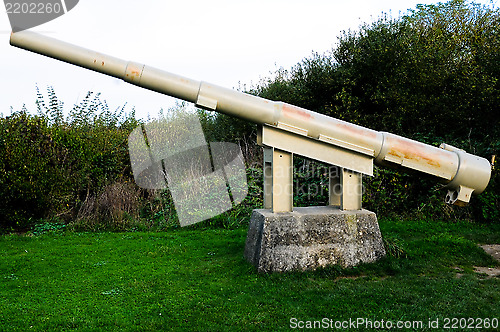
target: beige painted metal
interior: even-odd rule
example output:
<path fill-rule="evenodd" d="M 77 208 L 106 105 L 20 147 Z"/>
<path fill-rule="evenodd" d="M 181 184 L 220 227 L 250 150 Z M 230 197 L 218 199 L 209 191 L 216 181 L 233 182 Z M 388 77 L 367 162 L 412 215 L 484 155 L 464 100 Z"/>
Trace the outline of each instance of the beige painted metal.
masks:
<path fill-rule="evenodd" d="M 485 189 L 490 179 L 491 165 L 487 160 L 446 145 L 438 148 L 388 133 L 379 132 L 285 103 L 275 102 L 240 92 L 193 80 L 134 62 L 130 62 L 89 50 L 45 36 L 25 30 L 11 35 L 10 41 L 12 45 L 119 78 L 136 85 L 195 103 L 199 107 L 235 116 L 264 126 L 262 140 L 264 145 L 272 144 L 279 149 L 303 155 L 365 174 L 372 174 L 372 162 L 380 165 L 420 171 L 434 176 L 448 187 L 447 202 L 459 205 L 467 204 L 471 194 L 479 194 Z M 284 139 L 293 138 L 293 143 L 283 142 L 278 136 Z"/>
<path fill-rule="evenodd" d="M 264 208 L 270 209 L 274 212 L 291 212 L 293 209 L 293 154 L 282 150 L 271 148 L 264 148 Z"/>
<path fill-rule="evenodd" d="M 361 210 L 362 206 L 362 174 L 340 167 L 330 169 L 329 186 L 329 205 L 337 207 L 342 210 Z"/>
<path fill-rule="evenodd" d="M 272 182 L 273 176 L 273 156 L 274 148 L 263 147 L 263 175 L 264 179 L 263 184 L 263 204 L 265 209 L 272 209 L 273 205 L 273 180 Z"/>
<path fill-rule="evenodd" d="M 360 210 L 362 206 L 362 174 L 358 173 L 354 171 L 343 168 L 341 168 L 340 175 L 340 180 L 342 193 L 341 194 L 341 201 L 340 210 Z"/>
<path fill-rule="evenodd" d="M 258 144 L 270 147 L 273 147 L 329 164 L 347 168 L 368 175 L 373 176 L 373 159 L 366 155 L 354 152 L 345 148 L 330 144 L 324 141 L 311 139 L 310 137 L 281 129 L 283 128 L 263 125 L 259 126 L 258 135 Z"/>
<path fill-rule="evenodd" d="M 462 150 L 448 144 L 443 143 L 440 147 L 441 149 L 457 154 L 459 161 L 459 166 L 457 172 L 446 187 L 450 188 L 445 200 L 447 203 L 462 206 L 467 205 L 473 193 L 477 194 L 483 191 L 475 190 L 478 183 L 486 183 L 483 189 L 484 189 L 489 181 L 491 169 L 491 165 L 488 160 L 470 154 Z"/>
<path fill-rule="evenodd" d="M 329 205 L 335 207 L 340 208 L 342 200 L 341 195 L 342 194 L 341 189 L 340 172 L 341 168 L 337 166 L 331 166 L 329 169 Z"/>

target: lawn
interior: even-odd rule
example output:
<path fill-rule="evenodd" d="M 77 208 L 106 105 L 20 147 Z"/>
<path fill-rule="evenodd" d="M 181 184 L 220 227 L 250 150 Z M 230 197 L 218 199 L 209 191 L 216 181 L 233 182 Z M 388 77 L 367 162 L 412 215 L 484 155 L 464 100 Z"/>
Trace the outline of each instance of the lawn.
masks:
<path fill-rule="evenodd" d="M 334 327 L 356 322 L 360 331 L 370 324 L 415 324 L 416 330 L 430 330 L 429 324 L 437 321 L 441 330 L 449 318 L 480 318 L 473 323 L 489 327 L 500 319 L 500 278 L 489 278 L 473 271 L 473 266 L 499 266 L 476 243 L 500 243 L 500 224 L 482 225 L 465 222 L 380 220 L 380 225 L 390 256 L 378 262 L 349 269 L 333 267 L 312 272 L 279 274 L 259 274 L 242 258 L 247 229 L 181 229 L 164 232 L 80 233 L 61 230 L 41 235 L 9 235 L 0 237 L 0 331 L 54 331 L 67 330 L 96 331 L 159 331 L 178 330 L 195 331 L 286 330 L 303 327 Z"/>

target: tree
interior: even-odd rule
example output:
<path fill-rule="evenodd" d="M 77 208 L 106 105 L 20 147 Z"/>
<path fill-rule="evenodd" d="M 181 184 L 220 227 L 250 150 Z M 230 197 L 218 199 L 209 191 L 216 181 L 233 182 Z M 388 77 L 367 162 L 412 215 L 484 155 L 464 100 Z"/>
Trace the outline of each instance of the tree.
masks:
<path fill-rule="evenodd" d="M 287 102 L 377 130 L 390 132 L 436 145 L 443 141 L 487 158 L 500 153 L 500 12 L 497 8 L 461 0 L 453 0 L 435 5 L 419 5 L 404 16 L 395 19 L 383 14 L 375 23 L 363 24 L 357 31 L 346 31 L 339 37 L 337 46 L 330 52 L 322 55 L 316 53 L 295 66 L 290 70 L 281 69 L 271 78 L 262 81 L 252 92 L 264 97 Z M 429 190 L 433 182 L 427 182 L 413 178 L 404 178 L 396 173 L 383 171 L 377 188 L 392 188 L 393 198 L 387 189 L 384 193 L 375 193 L 372 197 L 382 196 L 391 201 L 391 209 L 395 211 L 405 211 L 426 206 L 435 206 L 434 213 L 445 211 L 442 205 Z M 487 211 L 497 211 L 500 206 L 500 196 L 495 190 L 498 186 L 498 176 L 495 172 L 488 189 L 475 204 L 475 216 L 480 215 Z M 434 196 L 434 202 L 424 201 L 423 197 Z M 414 192 L 406 199 L 400 194 Z M 381 190 L 374 187 L 367 190 Z"/>
<path fill-rule="evenodd" d="M 385 16 L 371 25 L 363 25 L 359 31 L 344 33 L 332 55 L 338 65 L 337 74 L 341 75 L 342 87 L 337 95 L 340 105 L 337 111 L 346 109 L 364 118 L 358 121 L 370 124 L 374 129 L 387 130 L 408 136 L 413 136 L 424 133 L 428 136 L 443 137 L 457 141 L 462 145 L 466 140 L 484 141 L 485 135 L 499 137 L 498 126 L 491 126 L 500 122 L 499 97 L 500 41 L 499 37 L 500 21 L 500 10 L 461 0 L 454 0 L 436 5 L 420 5 L 402 18 L 392 19 Z"/>
<path fill-rule="evenodd" d="M 363 24 L 357 31 L 346 31 L 339 38 L 337 46 L 330 52 L 323 54 L 315 53 L 289 70 L 279 69 L 273 77 L 262 81 L 252 92 L 266 98 L 288 102 L 303 107 L 378 130 L 385 130 L 406 136 L 420 138 L 447 138 L 468 149 L 491 153 L 500 147 L 490 139 L 499 136 L 500 106 L 500 13 L 498 9 L 461 0 L 454 0 L 436 5 L 420 5 L 401 18 L 394 18 L 384 15 L 373 24 Z M 489 140 L 493 145 L 481 147 L 475 145 Z"/>

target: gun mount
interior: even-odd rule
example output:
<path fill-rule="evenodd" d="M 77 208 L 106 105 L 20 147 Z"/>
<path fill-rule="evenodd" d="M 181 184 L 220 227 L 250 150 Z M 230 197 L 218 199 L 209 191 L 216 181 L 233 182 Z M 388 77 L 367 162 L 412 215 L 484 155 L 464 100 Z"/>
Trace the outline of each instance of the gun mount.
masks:
<path fill-rule="evenodd" d="M 127 61 L 96 52 L 29 31 L 22 31 L 11 34 L 11 45 L 118 78 L 135 85 L 194 103 L 199 107 L 241 118 L 259 125 L 258 143 L 264 146 L 264 206 L 276 212 L 293 211 L 292 161 L 294 153 L 338 167 L 338 171 L 330 177 L 330 205 L 338 206 L 343 210 L 361 210 L 361 188 L 362 174 L 373 176 L 373 164 L 418 171 L 433 176 L 447 188 L 446 203 L 466 205 L 473 194 L 479 194 L 487 187 L 492 169 L 489 161 L 446 144 L 438 148 L 386 132 L 379 132 L 285 103 L 272 101 L 233 90 L 186 78 L 138 63 Z M 341 190 L 332 190 L 340 183 Z"/>

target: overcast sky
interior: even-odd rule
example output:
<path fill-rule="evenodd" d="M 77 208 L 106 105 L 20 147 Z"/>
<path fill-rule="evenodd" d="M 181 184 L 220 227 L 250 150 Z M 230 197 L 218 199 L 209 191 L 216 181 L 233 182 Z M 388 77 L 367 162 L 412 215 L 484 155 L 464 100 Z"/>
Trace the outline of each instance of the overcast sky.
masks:
<path fill-rule="evenodd" d="M 79 4 L 65 15 L 32 30 L 75 44 L 121 58 L 139 62 L 194 79 L 201 80 L 235 89 L 240 84 L 250 86 L 280 67 L 288 69 L 314 52 L 322 53 L 332 50 L 342 30 L 355 29 L 362 23 L 375 21 L 383 11 L 397 17 L 420 3 L 437 3 L 433 1 L 399 0 L 352 0 L 348 1 L 326 0 L 264 0 L 250 1 L 228 0 L 184 0 L 180 1 L 136 0 L 80 0 Z M 52 86 L 65 105 L 66 113 L 75 104 L 82 100 L 88 91 L 100 92 L 112 110 L 128 102 L 128 112 L 134 105 L 138 117 L 145 119 L 149 116 L 155 117 L 161 108 L 167 109 L 175 105 L 175 99 L 142 89 L 113 78 L 12 47 L 9 43 L 10 27 L 4 8 L 0 6 L 0 114 L 9 115 L 11 105 L 16 112 L 25 104 L 30 112 L 35 113 L 36 85 L 45 93 L 47 86 Z M 486 4 L 491 1 L 481 0 Z"/>

